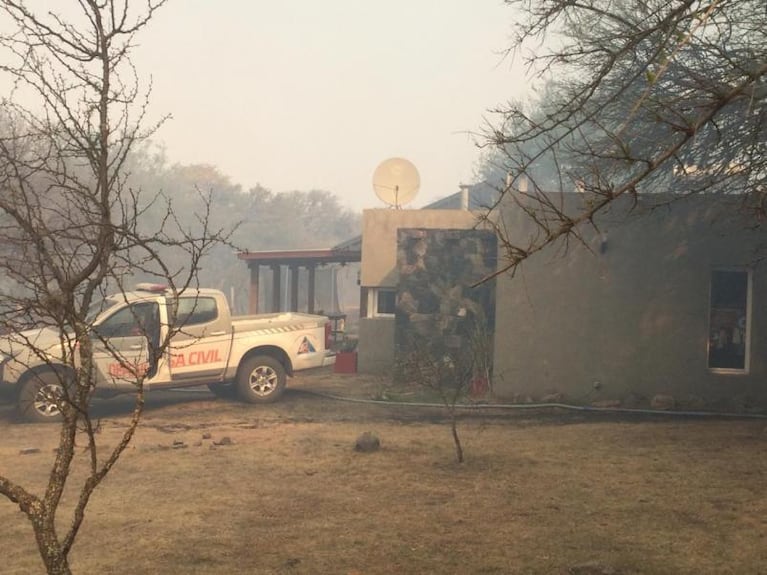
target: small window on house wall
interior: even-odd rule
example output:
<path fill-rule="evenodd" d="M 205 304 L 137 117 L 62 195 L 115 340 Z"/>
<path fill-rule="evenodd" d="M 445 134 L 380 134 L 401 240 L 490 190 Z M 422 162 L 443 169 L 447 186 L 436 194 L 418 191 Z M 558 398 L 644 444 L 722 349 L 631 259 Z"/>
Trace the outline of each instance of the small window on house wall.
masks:
<path fill-rule="evenodd" d="M 377 296 L 377 315 L 394 315 L 396 306 L 396 291 L 389 289 L 379 289 Z"/>
<path fill-rule="evenodd" d="M 708 368 L 718 371 L 744 373 L 749 369 L 751 289 L 750 272 L 746 270 L 714 270 L 711 276 L 708 357 Z"/>
<path fill-rule="evenodd" d="M 383 317 L 394 316 L 396 305 L 396 290 L 391 288 L 369 288 L 368 297 L 368 317 Z"/>

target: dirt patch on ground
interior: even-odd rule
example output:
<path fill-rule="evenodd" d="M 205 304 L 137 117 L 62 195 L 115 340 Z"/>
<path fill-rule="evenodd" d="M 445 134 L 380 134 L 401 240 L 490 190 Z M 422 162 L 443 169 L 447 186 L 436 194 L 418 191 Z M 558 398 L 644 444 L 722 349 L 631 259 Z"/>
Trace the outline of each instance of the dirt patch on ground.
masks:
<path fill-rule="evenodd" d="M 441 410 L 331 400 L 329 394 L 360 400 L 380 399 L 388 393 L 384 380 L 320 373 L 294 379 L 283 401 L 271 406 L 252 406 L 215 398 L 204 390 L 152 394 L 145 418 L 132 446 L 95 496 L 71 560 L 78 573 L 172 573 L 355 574 L 425 573 L 682 574 L 763 573 L 767 560 L 767 503 L 763 495 L 767 465 L 763 454 L 767 441 L 765 421 L 637 418 L 546 412 L 529 413 L 466 410 L 460 425 L 468 461 L 455 465 L 450 435 Z M 39 489 L 44 484 L 57 439 L 55 426 L 15 424 L 9 405 L 0 407 L 0 472 Z M 43 572 L 28 522 L 13 504 L 0 502 L 0 534 L 4 550 L 1 572 L 22 574 Z M 120 398 L 96 406 L 104 446 L 114 445 L 126 424 L 129 402 Z M 367 430 L 381 438 L 381 449 L 373 453 L 354 452 L 354 439 Z"/>

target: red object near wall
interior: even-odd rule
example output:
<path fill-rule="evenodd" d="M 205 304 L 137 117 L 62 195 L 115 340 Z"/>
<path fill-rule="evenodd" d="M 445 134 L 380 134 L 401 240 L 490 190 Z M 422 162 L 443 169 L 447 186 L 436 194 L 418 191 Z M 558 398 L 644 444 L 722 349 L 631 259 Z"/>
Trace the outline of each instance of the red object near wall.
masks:
<path fill-rule="evenodd" d="M 481 397 L 487 394 L 489 390 L 489 383 L 487 378 L 482 376 L 476 376 L 471 380 L 470 389 L 470 395 L 473 397 Z"/>
<path fill-rule="evenodd" d="M 339 352 L 336 354 L 336 358 L 334 366 L 334 373 L 357 373 L 357 351 L 352 352 Z"/>

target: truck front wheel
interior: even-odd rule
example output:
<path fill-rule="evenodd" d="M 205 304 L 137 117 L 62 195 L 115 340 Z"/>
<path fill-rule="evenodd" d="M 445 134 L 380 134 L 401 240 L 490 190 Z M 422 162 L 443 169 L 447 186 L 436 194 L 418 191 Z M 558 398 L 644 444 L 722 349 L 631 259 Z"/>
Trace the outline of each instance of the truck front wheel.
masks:
<path fill-rule="evenodd" d="M 59 374 L 50 371 L 34 375 L 24 382 L 19 392 L 18 401 L 18 411 L 22 418 L 29 422 L 52 422 L 61 420 L 61 402 L 64 396 L 63 382 Z"/>
<path fill-rule="evenodd" d="M 246 359 L 240 367 L 238 374 L 237 385 L 239 395 L 242 400 L 251 403 L 264 403 L 276 401 L 283 393 L 286 383 L 286 372 L 284 366 L 274 357 L 263 355 Z"/>

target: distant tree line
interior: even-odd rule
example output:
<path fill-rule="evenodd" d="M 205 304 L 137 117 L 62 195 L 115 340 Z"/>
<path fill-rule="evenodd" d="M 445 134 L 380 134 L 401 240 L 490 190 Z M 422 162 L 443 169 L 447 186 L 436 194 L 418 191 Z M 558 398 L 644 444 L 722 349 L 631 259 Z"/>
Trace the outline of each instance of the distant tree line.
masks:
<path fill-rule="evenodd" d="M 221 289 L 228 293 L 233 288 L 238 295 L 235 304 L 242 313 L 249 280 L 247 267 L 236 255 L 236 250 L 253 251 L 331 247 L 358 234 L 360 229 L 360 214 L 342 206 L 337 196 L 328 191 L 321 190 L 273 192 L 259 184 L 249 189 L 245 190 L 214 166 L 207 164 L 181 165 L 168 163 L 162 150 L 149 145 L 131 156 L 130 181 L 138 188 L 155 191 L 165 201 L 171 201 L 179 220 L 189 227 L 190 234 L 199 226 L 199 210 L 204 198 L 210 198 L 210 226 L 234 227 L 231 242 L 237 249 L 220 245 L 200 261 L 199 279 L 201 286 Z M 161 211 L 146 210 L 142 224 L 147 226 L 156 225 L 155 219 L 161 215 Z M 170 254 L 164 257 L 170 265 L 183 265 L 183 261 L 175 262 Z"/>

